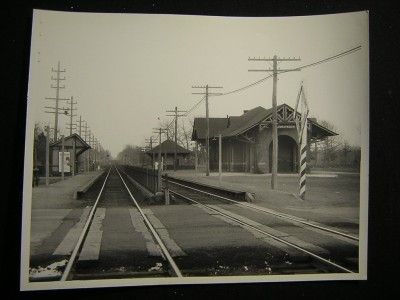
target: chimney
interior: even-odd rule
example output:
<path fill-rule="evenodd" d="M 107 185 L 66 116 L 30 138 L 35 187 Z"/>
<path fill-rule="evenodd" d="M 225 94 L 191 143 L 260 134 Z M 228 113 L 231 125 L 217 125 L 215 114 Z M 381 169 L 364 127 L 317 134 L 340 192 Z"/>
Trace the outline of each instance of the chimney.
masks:
<path fill-rule="evenodd" d="M 227 114 L 227 128 L 231 127 L 230 126 L 230 118 Z"/>

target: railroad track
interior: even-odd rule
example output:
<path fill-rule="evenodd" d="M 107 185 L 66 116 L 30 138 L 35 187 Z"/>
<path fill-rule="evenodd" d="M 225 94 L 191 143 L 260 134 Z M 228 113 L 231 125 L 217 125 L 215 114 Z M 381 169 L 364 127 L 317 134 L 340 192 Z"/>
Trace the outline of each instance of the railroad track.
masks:
<path fill-rule="evenodd" d="M 181 178 L 178 182 L 169 176 L 168 181 L 168 188 L 170 193 L 191 203 L 220 215 L 245 227 L 249 228 L 269 237 L 285 245 L 311 256 L 314 259 L 320 263 L 331 267 L 341 272 L 353 273 L 358 271 L 358 237 L 312 221 L 306 220 L 287 214 L 281 213 L 249 203 L 235 200 L 208 191 L 204 191 L 197 187 L 190 186 L 190 182 L 183 184 Z M 293 233 L 285 237 L 285 233 L 274 229 L 267 225 L 272 223 L 271 218 L 279 219 L 278 225 L 285 228 L 292 227 L 289 231 Z M 295 231 L 297 236 L 302 235 L 307 235 L 309 242 L 304 243 L 302 239 L 292 238 Z M 286 222 L 289 225 L 283 225 L 282 221 Z M 332 255 L 332 252 L 336 252 L 340 254 Z M 339 244 L 340 249 L 334 249 Z M 228 204 L 222 207 L 221 203 Z M 343 257 L 339 257 L 344 252 Z M 299 233 L 300 230 L 305 233 Z"/>
<path fill-rule="evenodd" d="M 313 224 L 303 223 L 291 216 L 268 211 L 248 203 L 240 202 L 194 188 L 169 180 L 169 191 L 176 197 L 182 199 L 178 205 L 159 205 L 143 208 L 147 204 L 129 180 L 128 175 L 113 165 L 104 176 L 104 181 L 97 184 L 98 193 L 92 196 L 93 205 L 85 209 L 90 210 L 85 218 L 80 220 L 85 223 L 80 229 L 76 244 L 72 244 L 70 255 L 57 258 L 67 260 L 65 268 L 61 268 L 61 275 L 56 278 L 33 279 L 34 281 L 90 279 L 202 276 L 229 275 L 299 274 L 332 273 L 350 273 L 358 271 L 354 266 L 343 265 L 328 254 L 319 252 L 322 248 L 296 238 L 294 234 L 285 234 L 268 226 L 263 218 L 267 215 L 296 225 L 298 229 L 310 228 L 320 234 L 324 232 L 331 238 L 336 237 L 357 247 L 359 242 L 350 236 L 326 230 Z M 249 215 L 249 211 L 257 212 L 256 219 Z"/>
<path fill-rule="evenodd" d="M 62 281 L 72 280 L 75 278 L 83 278 L 88 277 L 95 278 L 102 277 L 107 277 L 107 274 L 98 274 L 80 275 L 76 266 L 82 249 L 88 236 L 89 231 L 92 225 L 96 211 L 101 203 L 102 197 L 104 201 L 110 200 L 110 194 L 114 200 L 121 202 L 124 200 L 129 200 L 138 213 L 139 213 L 152 237 L 161 251 L 164 262 L 167 262 L 169 269 L 167 273 L 164 272 L 164 277 L 169 275 L 182 278 L 182 274 L 177 266 L 168 249 L 139 205 L 125 181 L 119 170 L 114 166 L 109 169 L 109 170 L 94 204 L 91 209 L 77 243 L 74 248 L 60 279 Z M 147 276 L 144 274 L 137 274 L 140 272 L 136 272 L 135 275 L 140 277 Z M 108 197 L 103 194 L 108 193 Z M 127 193 L 124 194 L 122 190 Z M 126 194 L 130 195 L 128 198 Z"/>

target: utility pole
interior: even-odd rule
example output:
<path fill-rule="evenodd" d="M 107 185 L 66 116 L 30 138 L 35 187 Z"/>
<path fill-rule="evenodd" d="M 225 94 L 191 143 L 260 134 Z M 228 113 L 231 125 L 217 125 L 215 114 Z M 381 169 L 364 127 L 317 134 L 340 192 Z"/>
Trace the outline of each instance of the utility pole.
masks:
<path fill-rule="evenodd" d="M 89 173 L 90 169 L 90 164 L 91 148 L 87 150 L 87 158 L 86 156 L 87 163 L 86 161 L 87 166 L 87 170 Z M 89 129 L 88 134 L 88 138 L 87 142 L 90 147 L 91 147 L 91 133 Z"/>
<path fill-rule="evenodd" d="M 198 88 L 205 89 L 205 92 L 197 93 L 191 93 L 194 94 L 205 95 L 206 111 L 206 176 L 209 176 L 210 171 L 209 162 L 209 112 L 208 97 L 211 95 L 220 95 L 223 93 L 211 93 L 210 94 L 209 89 L 220 89 L 224 87 L 216 86 L 209 86 L 208 84 L 204 86 L 192 86 L 192 88 Z"/>
<path fill-rule="evenodd" d="M 294 71 L 300 71 L 300 68 L 290 69 L 278 69 L 277 66 L 278 62 L 289 61 L 300 61 L 300 58 L 278 58 L 275 54 L 273 58 L 249 58 L 248 61 L 262 61 L 273 62 L 273 69 L 263 69 L 259 70 L 253 69 L 247 71 L 264 72 L 273 72 L 273 82 L 272 105 L 273 110 L 272 133 L 273 148 L 272 151 L 272 164 L 271 189 L 275 189 L 277 186 L 278 160 L 278 139 L 277 116 L 277 89 L 278 73 Z"/>
<path fill-rule="evenodd" d="M 84 122 L 86 121 L 83 121 L 81 115 L 79 117 L 79 129 L 78 133 L 79 131 L 79 136 L 82 137 L 82 122 Z"/>
<path fill-rule="evenodd" d="M 175 122 L 174 139 L 175 137 L 174 161 L 173 165 L 174 167 L 174 171 L 176 171 L 177 155 L 177 131 L 178 121 L 178 117 L 185 116 L 185 114 L 177 114 L 180 113 L 186 113 L 187 111 L 178 110 L 177 106 L 176 108 L 175 106 L 175 110 L 168 110 L 165 112 L 172 112 L 175 114 L 173 115 L 166 115 L 169 116 L 174 116 L 175 118 Z"/>
<path fill-rule="evenodd" d="M 89 171 L 91 171 L 91 158 L 93 161 L 93 157 L 91 157 L 92 151 L 92 147 L 90 150 L 89 148 L 88 165 Z M 90 130 L 89 133 L 89 144 L 91 148 L 93 144 L 92 140 L 93 142 L 93 136 L 94 138 L 93 132 L 92 134 Z"/>
<path fill-rule="evenodd" d="M 86 172 L 87 172 L 89 168 L 88 165 L 88 156 L 89 148 L 86 152 L 85 150 L 84 157 L 84 168 Z M 84 134 L 84 139 L 86 143 L 88 142 L 87 138 L 88 134 L 88 126 L 87 121 L 85 121 L 85 125 L 84 129 L 85 127 Z"/>
<path fill-rule="evenodd" d="M 150 139 L 146 139 L 146 143 L 149 143 L 150 152 L 153 148 L 153 137 L 148 138 Z M 151 164 L 153 169 L 154 163 L 154 152 L 152 152 L 152 159 Z"/>
<path fill-rule="evenodd" d="M 97 168 L 98 158 L 98 141 L 96 137 L 94 140 L 94 149 L 95 161 L 95 165 Z"/>
<path fill-rule="evenodd" d="M 154 177 L 155 167 L 154 163 L 155 159 L 155 154 L 153 150 L 153 138 L 152 136 L 148 139 L 146 139 L 146 143 L 149 143 L 149 147 L 151 152 L 152 152 L 151 163 L 152 176 L 153 180 L 151 181 L 152 183 L 152 188 L 154 192 L 155 190 L 155 184 Z"/>
<path fill-rule="evenodd" d="M 75 117 L 74 111 L 77 110 L 74 106 L 74 105 L 78 103 L 76 101 L 74 102 L 72 95 L 71 98 L 68 102 L 68 103 L 70 106 L 68 110 L 69 110 L 70 121 L 68 125 L 67 126 L 69 125 L 70 126 L 66 128 L 69 129 L 70 133 L 71 136 L 74 128 L 76 131 L 76 125 L 77 124 L 73 123 L 73 117 Z M 67 114 L 69 113 L 66 110 Z"/>
<path fill-rule="evenodd" d="M 51 113 L 55 115 L 54 132 L 54 142 L 58 141 L 57 140 L 58 124 L 58 115 L 60 110 L 65 111 L 65 109 L 60 109 L 59 106 L 59 101 L 64 101 L 71 100 L 68 98 L 60 98 L 59 91 L 60 93 L 60 89 L 64 89 L 66 85 L 60 86 L 60 81 L 64 81 L 65 77 L 60 78 L 60 74 L 66 72 L 66 70 L 65 69 L 61 70 L 60 67 L 60 62 L 58 61 L 57 69 L 52 68 L 52 73 L 56 73 L 56 77 L 51 76 L 51 80 L 55 81 L 56 83 L 55 85 L 51 84 L 51 88 L 53 88 L 56 90 L 56 94 L 55 98 L 53 97 L 47 97 L 44 99 L 49 100 L 55 100 L 55 107 L 46 107 L 44 108 L 50 109 L 54 109 L 54 111 L 46 111 L 46 113 Z"/>
<path fill-rule="evenodd" d="M 158 133 L 159 135 L 159 145 L 158 162 L 158 191 L 161 191 L 162 186 L 161 177 L 161 156 L 162 152 L 161 145 L 161 137 L 162 133 L 166 131 L 166 130 L 160 127 L 158 128 L 153 128 L 153 129 L 158 131 L 152 133 Z"/>

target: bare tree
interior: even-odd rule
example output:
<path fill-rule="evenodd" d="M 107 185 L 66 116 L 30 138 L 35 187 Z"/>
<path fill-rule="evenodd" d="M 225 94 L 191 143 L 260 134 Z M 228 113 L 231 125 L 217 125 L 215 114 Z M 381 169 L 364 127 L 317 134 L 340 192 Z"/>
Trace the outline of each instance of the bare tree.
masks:
<path fill-rule="evenodd" d="M 180 144 L 188 150 L 190 150 L 190 147 L 189 147 L 191 140 L 191 135 L 193 126 L 193 122 L 191 119 L 189 122 L 189 126 L 185 125 L 185 121 L 182 118 L 180 129 L 179 127 L 180 137 Z"/>
<path fill-rule="evenodd" d="M 167 140 L 174 140 L 174 122 L 171 122 L 171 120 L 165 120 L 161 122 L 160 127 L 164 129 L 165 130 L 164 133 Z"/>

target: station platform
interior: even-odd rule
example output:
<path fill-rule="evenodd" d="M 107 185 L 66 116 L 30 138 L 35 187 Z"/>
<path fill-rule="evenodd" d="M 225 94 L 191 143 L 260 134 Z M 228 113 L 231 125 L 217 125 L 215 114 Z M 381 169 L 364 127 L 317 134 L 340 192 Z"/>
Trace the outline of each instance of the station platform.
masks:
<path fill-rule="evenodd" d="M 98 171 L 93 171 L 79 174 L 75 176 L 71 177 L 65 177 L 65 179 L 49 184 L 48 186 L 44 185 L 40 185 L 32 189 L 32 209 L 48 209 L 67 208 L 82 207 L 82 202 L 74 199 L 74 193 L 82 186 L 86 185 L 103 172 L 102 170 Z"/>
<path fill-rule="evenodd" d="M 43 253 L 47 253 L 49 247 L 51 248 L 52 243 L 59 242 L 59 237 L 61 237 L 75 224 L 80 222 L 83 223 L 89 211 L 90 202 L 74 199 L 75 192 L 81 188 L 86 186 L 103 172 L 102 170 L 82 173 L 72 177 L 65 177 L 65 179 L 47 185 L 40 185 L 32 189 L 32 202 L 30 232 L 30 251 L 31 255 L 37 256 Z M 51 240 L 50 246 L 41 246 L 47 240 Z M 79 230 L 77 230 L 74 237 L 79 236 Z"/>
<path fill-rule="evenodd" d="M 298 188 L 298 178 L 297 174 L 278 174 L 277 183 L 277 189 L 271 190 L 271 174 L 232 173 L 230 172 L 222 173 L 221 181 L 219 181 L 219 177 L 217 172 L 210 173 L 210 176 L 206 176 L 204 172 L 196 172 L 193 170 L 164 171 L 171 177 L 181 178 L 219 187 L 244 191 L 252 193 L 255 197 L 253 204 L 296 216 L 301 218 L 308 219 L 327 224 L 349 227 L 354 228 L 354 232 L 358 232 L 360 200 L 360 178 L 353 173 L 327 173 L 319 172 L 307 176 L 306 200 L 302 200 L 297 196 Z"/>

